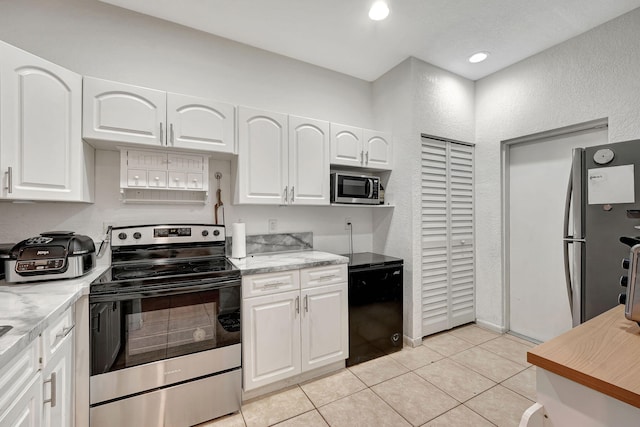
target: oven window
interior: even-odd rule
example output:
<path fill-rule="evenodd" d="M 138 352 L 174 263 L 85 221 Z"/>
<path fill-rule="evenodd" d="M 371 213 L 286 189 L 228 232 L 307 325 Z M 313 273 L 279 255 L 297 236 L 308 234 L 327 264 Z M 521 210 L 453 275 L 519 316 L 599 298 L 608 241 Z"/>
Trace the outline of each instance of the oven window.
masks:
<path fill-rule="evenodd" d="M 240 289 L 238 285 L 232 287 L 167 296 L 131 299 L 123 301 L 103 302 L 91 304 L 91 314 L 92 322 L 91 341 L 92 375 L 115 371 L 120 369 L 240 343 Z"/>

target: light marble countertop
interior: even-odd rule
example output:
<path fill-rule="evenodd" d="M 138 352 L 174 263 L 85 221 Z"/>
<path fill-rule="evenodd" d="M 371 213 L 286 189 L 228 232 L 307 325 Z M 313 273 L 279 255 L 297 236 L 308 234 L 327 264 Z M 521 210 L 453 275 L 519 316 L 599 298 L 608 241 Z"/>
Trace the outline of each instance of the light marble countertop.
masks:
<path fill-rule="evenodd" d="M 0 326 L 9 324 L 13 328 L 0 337 L 0 367 L 5 365 L 25 348 L 53 321 L 76 302 L 83 295 L 88 294 L 90 283 L 107 269 L 109 265 L 103 265 L 99 262 L 93 271 L 81 277 L 67 280 L 58 280 L 43 282 L 30 282 L 22 284 L 7 284 L 4 280 L 0 280 Z"/>
<path fill-rule="evenodd" d="M 228 258 L 241 272 L 242 275 L 265 273 L 297 269 L 327 265 L 346 264 L 350 260 L 346 257 L 330 253 L 312 250 L 302 251 L 276 253 L 270 253 L 251 255 L 245 258 Z"/>

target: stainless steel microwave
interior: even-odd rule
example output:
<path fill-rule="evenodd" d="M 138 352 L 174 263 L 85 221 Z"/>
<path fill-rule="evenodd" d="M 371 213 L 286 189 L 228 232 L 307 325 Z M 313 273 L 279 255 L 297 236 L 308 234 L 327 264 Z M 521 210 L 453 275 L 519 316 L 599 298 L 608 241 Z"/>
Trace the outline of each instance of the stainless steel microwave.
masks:
<path fill-rule="evenodd" d="M 358 204 L 379 204 L 380 182 L 380 177 L 364 175 L 356 175 L 336 172 L 330 175 L 331 199 L 331 203 Z"/>

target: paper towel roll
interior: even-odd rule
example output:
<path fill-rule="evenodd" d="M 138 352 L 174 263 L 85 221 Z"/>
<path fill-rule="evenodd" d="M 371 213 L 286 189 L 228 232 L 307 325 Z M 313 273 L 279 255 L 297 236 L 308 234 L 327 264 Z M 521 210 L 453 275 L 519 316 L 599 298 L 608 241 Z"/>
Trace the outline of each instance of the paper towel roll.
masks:
<path fill-rule="evenodd" d="M 242 258 L 246 257 L 246 240 L 245 223 L 232 223 L 232 258 Z"/>

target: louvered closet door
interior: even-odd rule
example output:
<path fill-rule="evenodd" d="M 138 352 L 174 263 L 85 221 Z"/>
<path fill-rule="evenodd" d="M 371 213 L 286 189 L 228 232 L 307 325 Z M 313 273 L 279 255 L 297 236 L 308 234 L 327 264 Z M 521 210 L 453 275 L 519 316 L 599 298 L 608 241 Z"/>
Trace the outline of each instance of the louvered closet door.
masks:
<path fill-rule="evenodd" d="M 423 138 L 422 151 L 422 206 L 421 210 L 422 218 L 422 335 L 427 335 L 475 320 L 474 293 L 474 276 L 473 165 L 473 147 L 447 141 Z"/>

